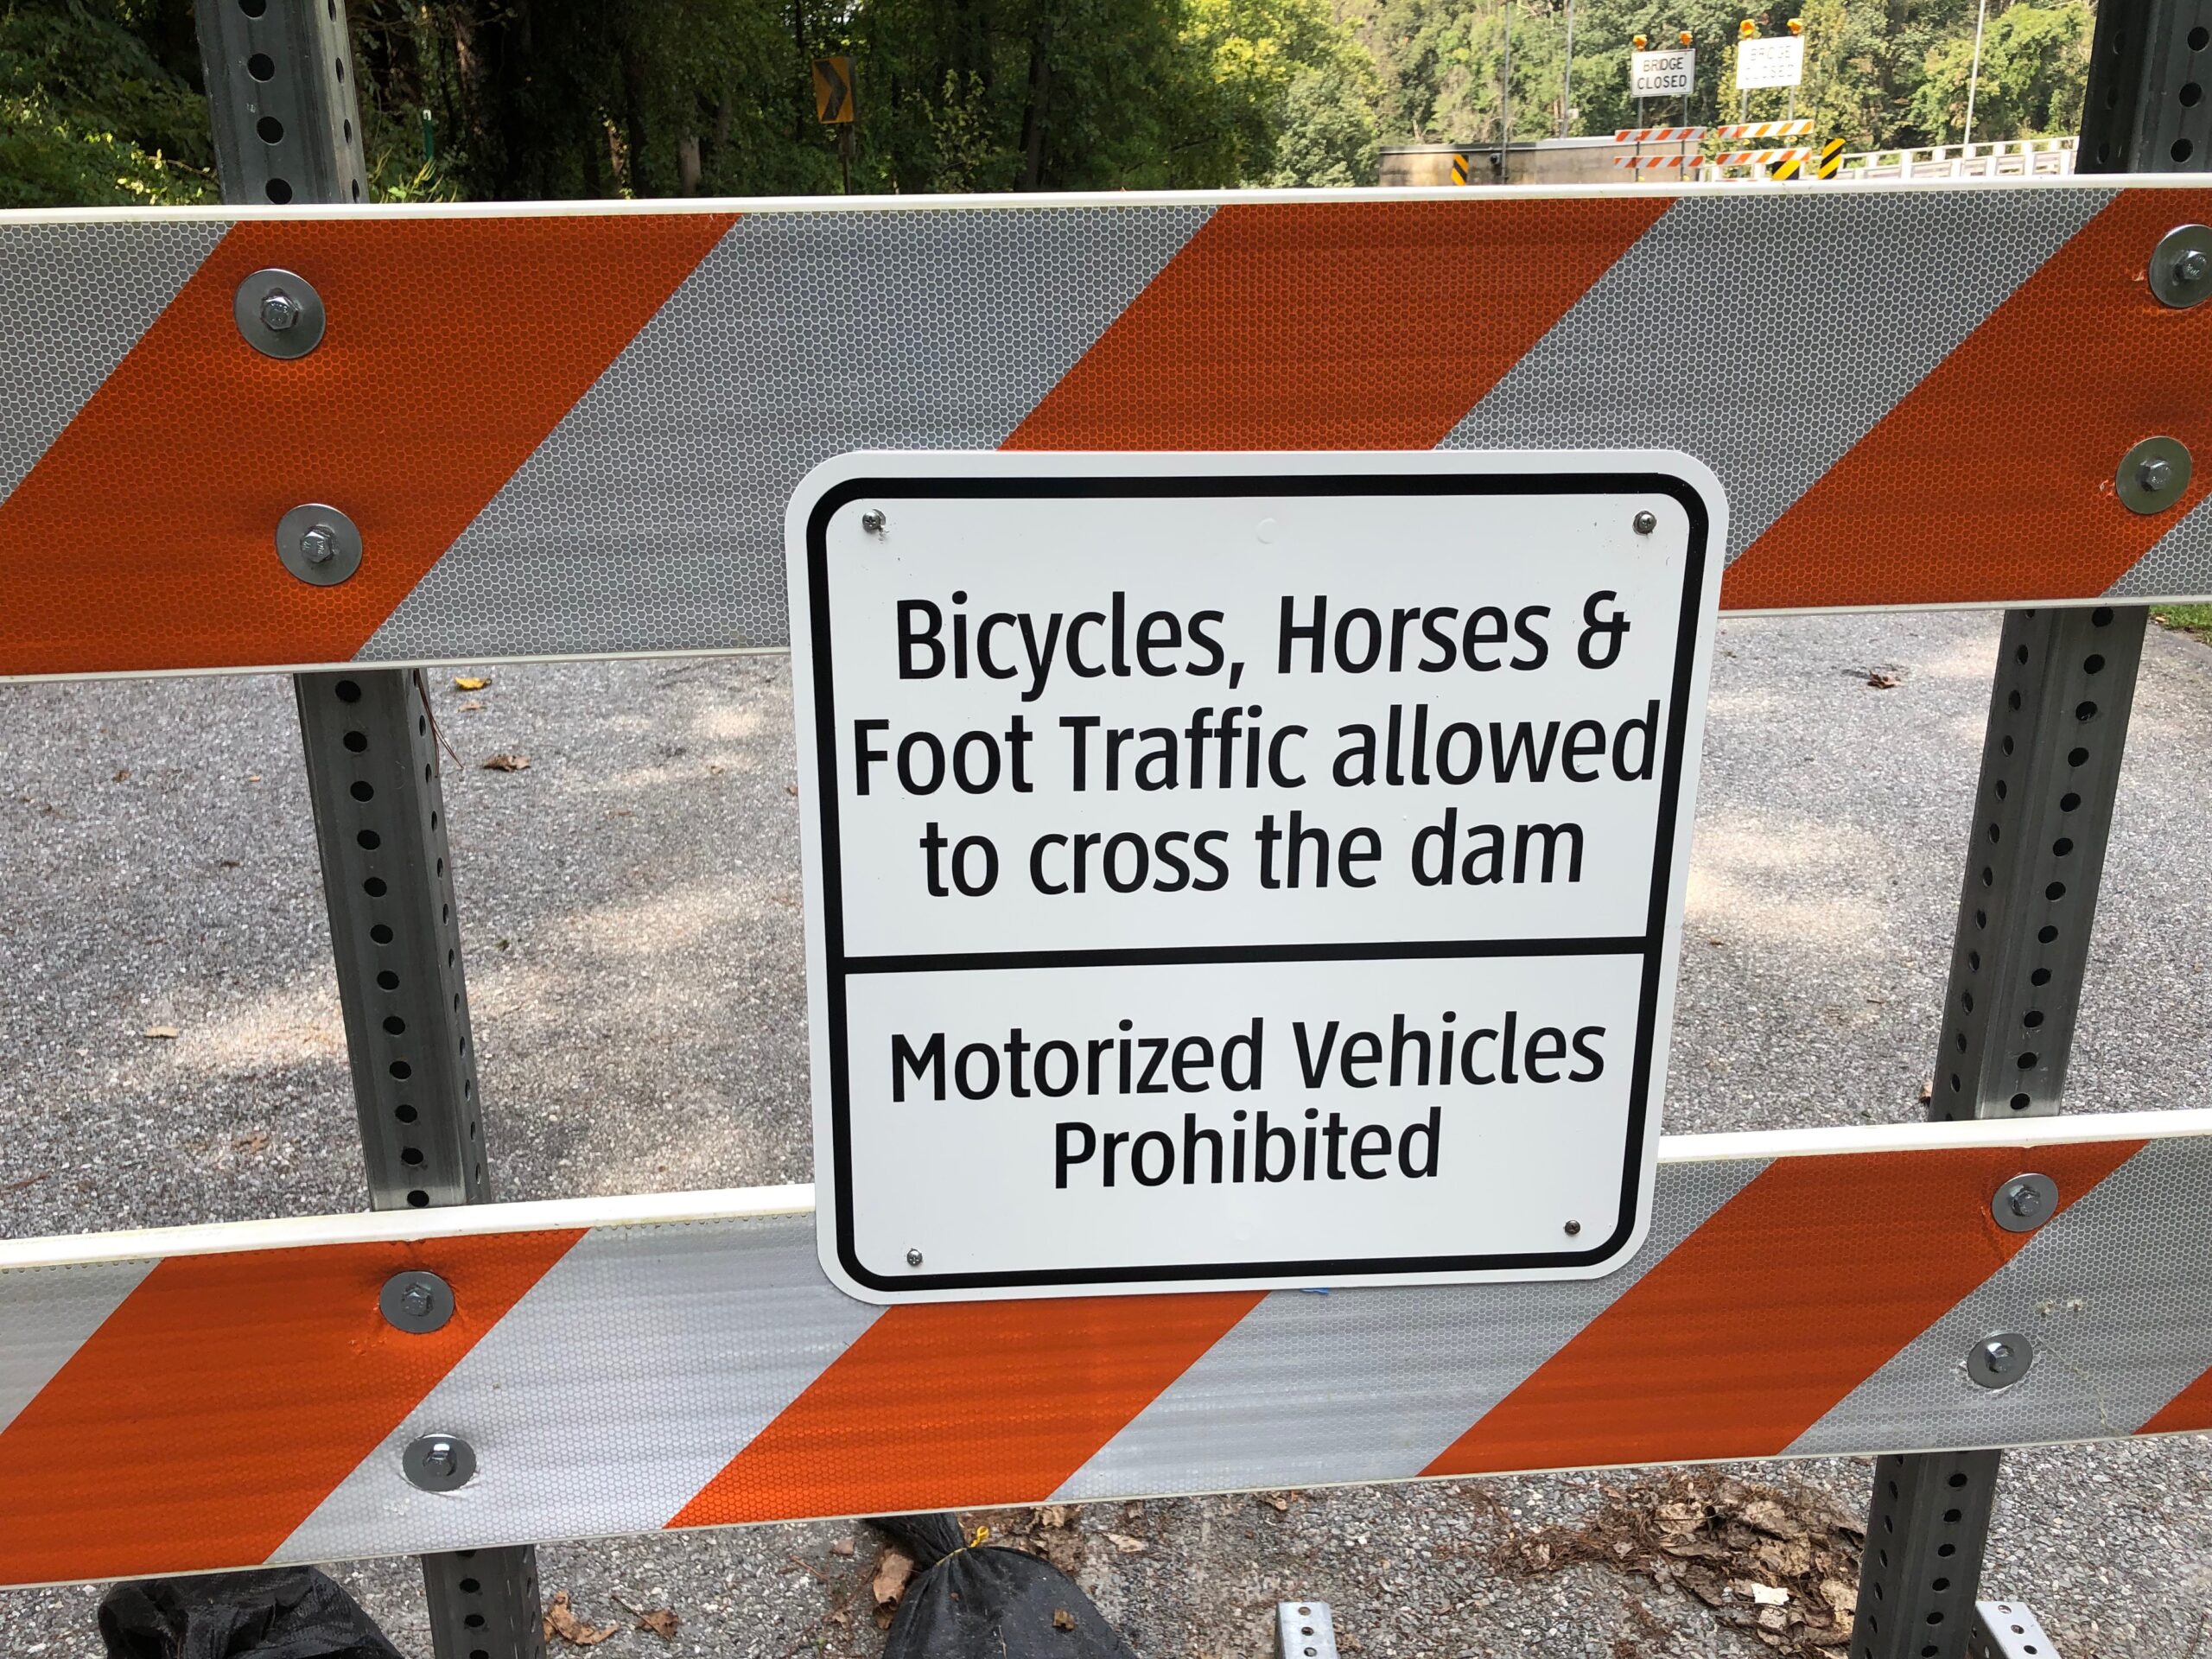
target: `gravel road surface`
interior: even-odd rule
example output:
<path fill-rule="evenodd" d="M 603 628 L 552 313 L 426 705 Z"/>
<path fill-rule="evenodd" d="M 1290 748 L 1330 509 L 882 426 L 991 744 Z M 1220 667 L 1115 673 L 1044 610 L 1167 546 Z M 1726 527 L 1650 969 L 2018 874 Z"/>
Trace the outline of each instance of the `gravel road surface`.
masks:
<path fill-rule="evenodd" d="M 256 677 L 0 686 L 0 1234 L 21 1236 L 361 1209 L 365 1202 L 288 683 Z M 506 667 L 474 693 L 435 680 L 443 728 L 460 760 L 446 777 L 476 1036 L 500 1197 L 538 1198 L 810 1179 L 802 944 L 787 667 L 766 658 Z M 1707 737 L 1667 1122 L 1681 1131 L 1912 1120 L 1928 1076 L 1997 628 L 1994 616 L 1940 613 L 1725 622 Z M 993 1519 L 1069 1565 L 1147 1659 L 1271 1656 L 1277 1598 L 1328 1599 L 1347 1651 L 1378 1656 L 1766 1654 L 1732 1598 L 1721 1606 L 1580 1558 L 1630 1541 L 1630 1518 L 1668 1500 L 1673 1475 L 1620 1473 L 1109 1506 Z M 2178 1106 L 2212 1099 L 2206 963 L 2212 953 L 2212 648 L 2155 630 L 2146 654 L 2070 1087 L 2075 1111 Z M 2212 1659 L 2212 1446 L 2183 1439 L 2010 1457 L 1986 1584 L 2033 1601 L 2068 1659 Z M 880 1647 L 868 1588 L 877 1547 L 861 1528 L 828 1523 L 546 1547 L 542 1573 L 591 1623 L 621 1625 L 603 1656 L 870 1655 Z M 0 1654 L 93 1656 L 95 1586 L 0 1593 Z M 1867 1469 L 1841 1459 L 1751 1468 L 1818 1546 L 1833 1507 L 1862 1507 Z M 335 1567 L 404 1651 L 429 1653 L 415 1569 L 404 1560 Z M 620 1602 L 679 1615 L 673 1643 L 637 1627 Z M 495 753 L 526 754 L 527 771 L 482 771 Z"/>

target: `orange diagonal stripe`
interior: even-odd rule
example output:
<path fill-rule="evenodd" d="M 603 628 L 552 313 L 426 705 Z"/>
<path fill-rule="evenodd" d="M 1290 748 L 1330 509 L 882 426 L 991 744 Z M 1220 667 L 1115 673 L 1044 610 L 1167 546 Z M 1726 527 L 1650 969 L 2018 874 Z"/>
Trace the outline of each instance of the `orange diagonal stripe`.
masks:
<path fill-rule="evenodd" d="M 2212 1370 L 2208 1370 L 2140 1427 L 2137 1432 L 2145 1434 L 2212 1429 Z"/>
<path fill-rule="evenodd" d="M 728 213 L 619 218 L 582 216 L 240 223 L 234 227 L 11 495 L 0 503 L 0 673 L 84 672 L 347 660 L 353 656 L 734 221 Z M 234 290 L 245 276 L 273 265 L 305 276 L 325 302 L 328 332 L 317 351 L 291 362 L 262 357 L 242 339 L 232 316 Z M 366 551 L 359 575 L 333 588 L 303 585 L 277 563 L 273 532 L 286 510 L 308 501 L 337 505 L 359 526 Z"/>
<path fill-rule="evenodd" d="M 677 1514 L 671 1526 L 709 1525 L 807 1516 L 891 1512 L 1044 1500 L 1259 1302 L 1259 1292 L 903 1306 L 888 1310 Z"/>
<path fill-rule="evenodd" d="M 33 1583 L 247 1566 L 264 1560 L 580 1236 L 572 1230 L 408 1244 L 353 1245 L 176 1258 L 161 1262 L 0 1435 L 0 1583 Z M 441 1331 L 425 1336 L 398 1332 L 381 1318 L 377 1296 L 386 1278 L 410 1266 L 436 1270 L 456 1287 L 456 1314 Z"/>
<path fill-rule="evenodd" d="M 1778 1160 L 1425 1469 L 1429 1475 L 1778 1455 L 1856 1386 L 2006 1262 L 2031 1236 L 1998 1229 L 1987 1209 L 1992 1192 L 2022 1166 L 2017 1150 L 1793 1157 Z M 2057 1180 L 2064 1205 L 2078 1198 L 2145 1143 L 2123 1141 L 2037 1149 L 2032 1165 Z"/>
<path fill-rule="evenodd" d="M 1581 200 L 1245 204 L 1221 207 L 1007 439 L 1009 449 L 1212 450 L 1433 448 L 1665 211 L 1665 200 L 1635 197 Z"/>
<path fill-rule="evenodd" d="M 2173 226 L 2212 216 L 2212 192 L 2135 189 L 2123 193 L 2024 283 L 1747 550 L 1726 573 L 1721 604 L 1735 609 L 2046 600 L 2105 592 L 2212 486 L 2212 307 L 2172 311 L 2152 296 L 2144 274 L 2152 249 Z M 2194 482 L 2176 506 L 2152 517 L 2131 512 L 2112 492 L 2120 460 L 2140 439 L 2163 434 L 2180 439 L 2200 460 Z"/>

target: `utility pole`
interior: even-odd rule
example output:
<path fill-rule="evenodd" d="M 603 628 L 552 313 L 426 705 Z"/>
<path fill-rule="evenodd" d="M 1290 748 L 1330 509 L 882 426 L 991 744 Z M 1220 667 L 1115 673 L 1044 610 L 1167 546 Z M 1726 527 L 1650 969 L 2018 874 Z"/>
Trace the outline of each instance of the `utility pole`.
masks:
<path fill-rule="evenodd" d="M 1968 96 L 1962 137 L 1962 148 L 1971 145 L 1980 67 L 1982 55 L 1987 0 L 1979 0 Z"/>
<path fill-rule="evenodd" d="M 1564 57 L 1561 111 L 1558 137 L 1564 138 L 1569 136 L 1573 113 L 1572 92 L 1573 24 L 1573 0 L 1566 0 Z"/>
<path fill-rule="evenodd" d="M 1504 35 L 1497 171 L 1500 184 L 1508 182 L 1507 162 L 1510 136 L 1512 48 L 1510 28 L 1513 0 L 1503 0 L 1503 15 Z"/>

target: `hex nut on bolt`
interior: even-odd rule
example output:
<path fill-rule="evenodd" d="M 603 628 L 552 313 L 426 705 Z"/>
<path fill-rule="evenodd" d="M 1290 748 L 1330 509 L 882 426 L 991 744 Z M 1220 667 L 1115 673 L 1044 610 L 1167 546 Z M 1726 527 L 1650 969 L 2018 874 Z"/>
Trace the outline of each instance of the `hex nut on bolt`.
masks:
<path fill-rule="evenodd" d="M 2169 232 L 2158 243 L 2147 266 L 2148 281 L 2155 297 L 2164 306 L 2178 309 L 2192 308 L 2212 297 L 2212 228 L 2201 224 L 2188 224 Z"/>
<path fill-rule="evenodd" d="M 2018 1332 L 2001 1332 L 1988 1335 L 1973 1345 L 1967 1357 L 1966 1366 L 1969 1378 L 1983 1389 L 1996 1389 L 2008 1387 L 2024 1379 L 2032 1366 L 2035 1352 L 2031 1338 Z"/>
<path fill-rule="evenodd" d="M 2058 1206 L 2059 1190 L 2053 1178 L 2039 1173 L 2021 1173 L 2001 1184 L 1991 1199 L 1991 1214 L 1999 1226 L 2012 1232 L 2033 1232 L 2053 1217 Z"/>
<path fill-rule="evenodd" d="M 422 1436 L 406 1446 L 402 1455 L 403 1470 L 408 1480 L 418 1488 L 428 1491 L 448 1491 L 467 1484 L 476 1471 L 476 1456 L 467 1441 L 455 1435 L 438 1433 Z"/>
<path fill-rule="evenodd" d="M 305 278 L 288 270 L 271 268 L 255 271 L 241 283 L 234 296 L 234 319 L 242 336 L 255 350 L 270 358 L 288 360 L 302 357 L 314 351 L 324 338 L 326 313 L 319 294 Z"/>
<path fill-rule="evenodd" d="M 442 1328 L 450 1319 L 455 1309 L 455 1297 L 449 1285 L 439 1274 L 423 1270 L 409 1270 L 395 1275 L 385 1282 L 379 1294 L 379 1308 L 385 1319 L 395 1328 L 413 1334 L 427 1334 Z"/>
<path fill-rule="evenodd" d="M 361 534 L 347 515 L 328 504 L 309 503 L 291 509 L 280 519 L 276 536 L 276 552 L 284 567 L 299 580 L 320 587 L 334 586 L 350 578 L 359 568 L 363 550 Z"/>
<path fill-rule="evenodd" d="M 2145 439 L 2129 450 L 2120 462 L 2114 475 L 2114 490 L 2122 504 L 2133 512 L 2145 516 L 2163 512 L 2176 505 L 2190 486 L 2193 468 L 2190 450 L 2171 436 L 2160 435 Z"/>

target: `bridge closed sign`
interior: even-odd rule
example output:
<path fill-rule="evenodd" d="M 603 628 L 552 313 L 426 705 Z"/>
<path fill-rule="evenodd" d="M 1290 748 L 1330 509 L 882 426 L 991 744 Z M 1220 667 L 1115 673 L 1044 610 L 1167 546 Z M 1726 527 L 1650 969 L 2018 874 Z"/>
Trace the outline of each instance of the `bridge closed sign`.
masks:
<path fill-rule="evenodd" d="M 1646 1225 L 1725 516 L 1720 486 L 1695 460 L 1661 452 L 1256 454 L 855 454 L 823 464 L 799 487 L 786 519 L 805 871 L 820 1260 L 835 1283 L 868 1301 L 1598 1276 L 1634 1252 Z"/>

